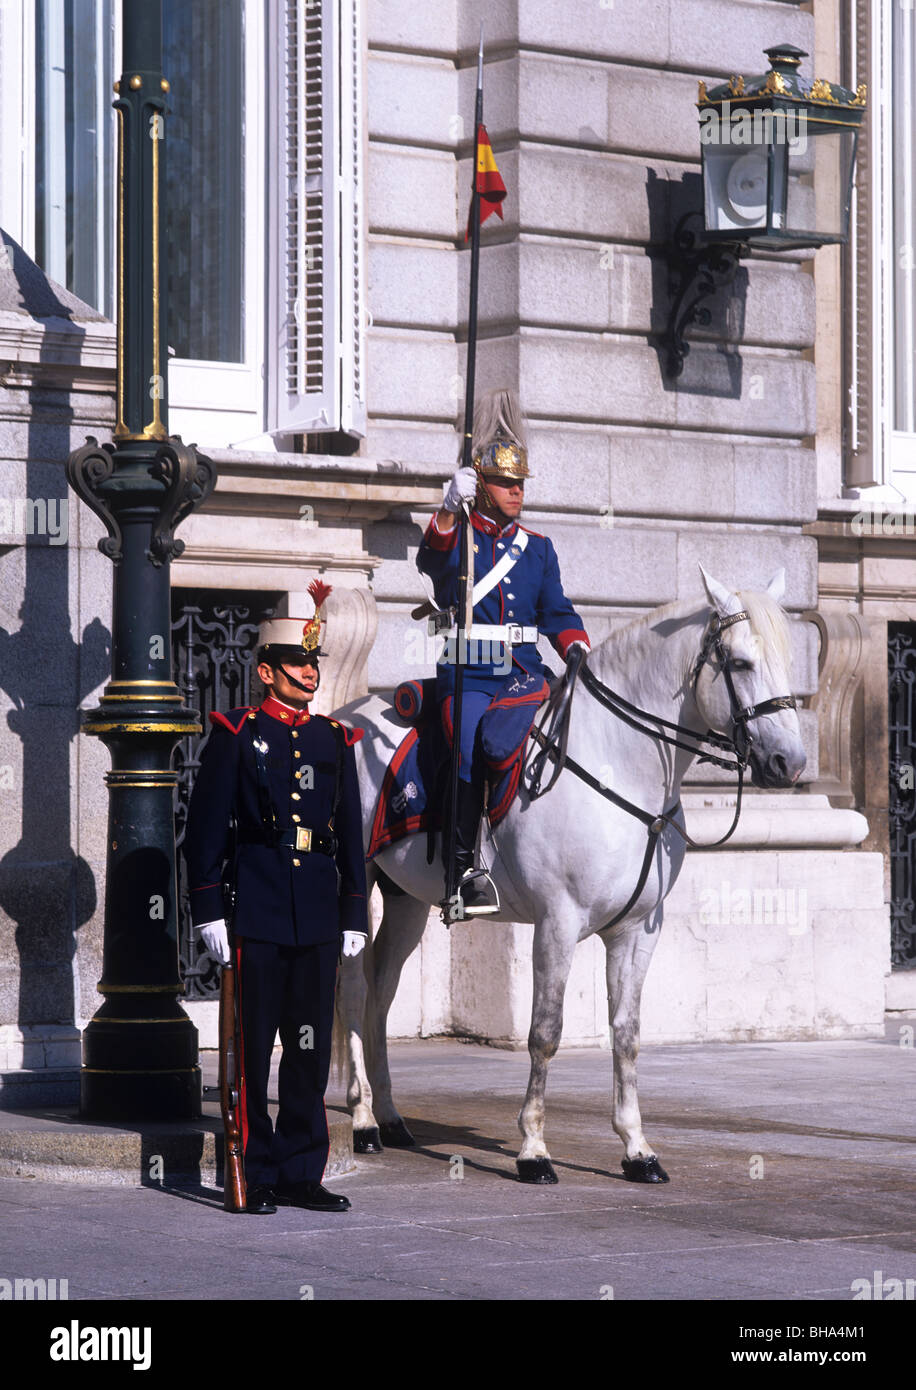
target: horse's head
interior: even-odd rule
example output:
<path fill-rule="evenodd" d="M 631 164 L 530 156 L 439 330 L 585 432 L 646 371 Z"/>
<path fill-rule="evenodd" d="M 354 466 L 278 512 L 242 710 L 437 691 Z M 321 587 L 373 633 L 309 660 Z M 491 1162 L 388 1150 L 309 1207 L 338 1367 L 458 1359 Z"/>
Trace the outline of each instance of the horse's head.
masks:
<path fill-rule="evenodd" d="M 789 682 L 790 650 L 788 623 L 779 602 L 784 592 L 785 571 L 778 571 L 764 593 L 732 592 L 699 567 L 713 613 L 705 631 L 703 651 L 693 674 L 695 699 L 702 719 L 714 730 L 731 736 L 740 750 L 746 745 L 754 785 L 768 788 L 794 785 L 806 765 L 806 759 Z"/>

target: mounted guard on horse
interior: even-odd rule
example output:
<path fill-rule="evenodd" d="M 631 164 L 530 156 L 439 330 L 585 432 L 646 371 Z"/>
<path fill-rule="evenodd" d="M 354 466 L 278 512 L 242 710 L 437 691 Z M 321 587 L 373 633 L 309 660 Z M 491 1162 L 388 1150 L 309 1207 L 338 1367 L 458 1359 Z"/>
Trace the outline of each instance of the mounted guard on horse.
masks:
<path fill-rule="evenodd" d="M 514 391 L 497 389 L 479 401 L 474 415 L 473 466 L 459 468 L 445 490 L 442 506 L 429 523 L 417 555 L 417 568 L 432 581 L 435 602 L 429 632 L 447 637 L 436 671 L 436 696 L 443 728 L 450 745 L 457 741 L 458 789 L 455 822 L 447 816 L 443 834 L 443 861 L 445 870 L 452 840 L 464 917 L 491 914 L 499 910 L 498 896 L 488 873 L 475 867 L 475 851 L 484 802 L 487 771 L 480 736 L 481 722 L 488 709 L 513 704 L 531 706 L 530 713 L 549 695 L 548 672 L 536 648 L 540 636 L 547 637 L 565 662 L 577 648 L 587 653 L 591 647 L 582 620 L 564 594 L 556 552 L 549 538 L 519 524 L 528 469 L 525 423 Z M 471 621 L 462 634 L 455 626 L 460 556 L 458 514 L 463 507 L 469 511 L 469 568 L 474 580 L 470 597 Z M 464 666 L 460 727 L 454 731 L 456 667 Z"/>

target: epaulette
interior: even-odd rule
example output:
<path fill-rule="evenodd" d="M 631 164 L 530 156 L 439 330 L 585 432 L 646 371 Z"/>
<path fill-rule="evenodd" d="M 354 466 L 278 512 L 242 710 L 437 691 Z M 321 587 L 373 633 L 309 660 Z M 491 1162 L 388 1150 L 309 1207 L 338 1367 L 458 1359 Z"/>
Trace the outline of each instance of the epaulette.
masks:
<path fill-rule="evenodd" d="M 339 727 L 344 734 L 345 742 L 347 746 L 352 746 L 364 736 L 364 729 L 357 727 L 351 728 L 339 721 L 323 716 L 322 717 L 328 718 L 328 722 L 335 728 Z"/>
<path fill-rule="evenodd" d="M 253 717 L 255 712 L 253 707 L 240 707 L 224 713 L 219 711 L 210 711 L 209 720 L 212 725 L 221 725 L 235 735 L 239 734 L 249 716 Z"/>

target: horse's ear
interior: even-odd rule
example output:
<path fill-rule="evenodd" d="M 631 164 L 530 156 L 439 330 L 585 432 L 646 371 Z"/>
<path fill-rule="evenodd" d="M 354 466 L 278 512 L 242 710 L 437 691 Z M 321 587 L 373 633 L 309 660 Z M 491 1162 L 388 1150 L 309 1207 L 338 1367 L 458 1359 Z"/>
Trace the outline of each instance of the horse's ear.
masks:
<path fill-rule="evenodd" d="M 730 591 L 722 584 L 706 572 L 701 563 L 699 567 L 709 602 L 719 615 L 723 617 L 730 613 L 740 611 L 740 602 L 735 594 Z"/>
<path fill-rule="evenodd" d="M 774 575 L 767 587 L 766 591 L 767 595 L 775 601 L 780 603 L 785 593 L 786 583 L 786 575 L 785 568 L 781 567 Z"/>

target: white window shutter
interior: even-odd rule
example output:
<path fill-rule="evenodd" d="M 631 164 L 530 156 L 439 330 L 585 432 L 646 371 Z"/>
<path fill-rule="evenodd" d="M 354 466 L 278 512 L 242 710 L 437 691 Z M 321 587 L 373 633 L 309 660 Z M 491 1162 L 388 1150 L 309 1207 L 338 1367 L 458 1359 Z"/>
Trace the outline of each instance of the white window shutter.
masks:
<path fill-rule="evenodd" d="M 362 377 L 362 145 L 362 65 L 359 0 L 278 0 L 275 50 L 280 56 L 272 179 L 276 180 L 274 249 L 277 276 L 271 276 L 274 350 L 270 358 L 271 430 L 276 433 L 363 432 L 365 412 L 360 396 Z"/>
<path fill-rule="evenodd" d="M 893 333 L 891 293 L 894 251 L 890 243 L 890 203 L 888 183 L 888 156 L 890 136 L 890 103 L 883 101 L 883 86 L 890 74 L 890 41 L 887 0 L 848 0 L 847 21 L 850 45 L 851 86 L 868 83 L 868 109 L 858 143 L 856 185 L 846 263 L 846 371 L 848 384 L 845 485 L 867 487 L 889 482 L 889 430 L 890 426 L 889 335 Z"/>
<path fill-rule="evenodd" d="M 341 117 L 339 206 L 341 233 L 341 274 L 340 278 L 341 318 L 341 430 L 364 437 L 366 431 L 365 372 L 365 308 L 364 161 L 363 50 L 360 0 L 340 0 L 340 49 Z"/>

